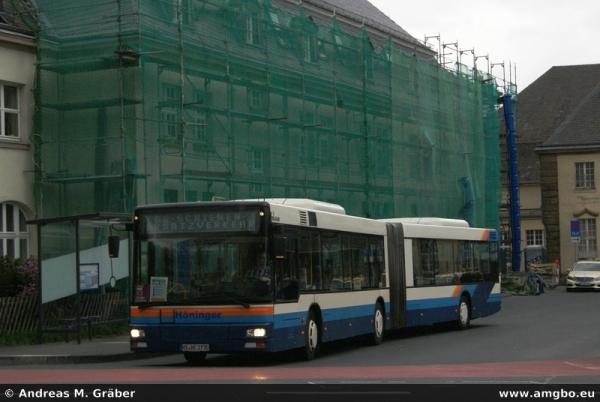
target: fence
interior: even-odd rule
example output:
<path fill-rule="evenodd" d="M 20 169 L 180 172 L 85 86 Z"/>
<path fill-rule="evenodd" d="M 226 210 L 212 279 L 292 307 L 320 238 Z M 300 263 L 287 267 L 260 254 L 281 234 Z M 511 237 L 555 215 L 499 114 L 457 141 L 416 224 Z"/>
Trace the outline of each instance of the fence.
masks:
<path fill-rule="evenodd" d="M 0 336 L 7 336 L 20 331 L 33 331 L 39 329 L 39 305 L 37 296 L 0 298 Z M 129 319 L 127 294 L 120 292 L 112 292 L 103 294 L 80 294 L 80 316 L 100 316 L 98 323 Z M 76 311 L 72 296 L 47 303 L 42 306 L 44 314 L 44 329 L 60 327 L 62 319 L 76 317 Z"/>
<path fill-rule="evenodd" d="M 4 336 L 21 331 L 34 331 L 38 326 L 38 300 L 37 296 L 27 296 L 23 297 L 14 297 L 0 298 L 0 336 Z"/>

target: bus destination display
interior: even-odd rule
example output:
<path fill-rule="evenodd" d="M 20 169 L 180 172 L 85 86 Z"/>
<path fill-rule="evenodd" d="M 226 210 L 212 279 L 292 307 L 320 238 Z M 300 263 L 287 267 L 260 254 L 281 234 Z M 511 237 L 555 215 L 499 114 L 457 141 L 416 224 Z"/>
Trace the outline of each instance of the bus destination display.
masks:
<path fill-rule="evenodd" d="M 143 232 L 148 233 L 160 234 L 190 232 L 256 232 L 259 226 L 258 221 L 258 211 L 220 212 L 210 212 L 191 211 L 187 212 L 179 212 L 143 215 L 141 220 Z"/>

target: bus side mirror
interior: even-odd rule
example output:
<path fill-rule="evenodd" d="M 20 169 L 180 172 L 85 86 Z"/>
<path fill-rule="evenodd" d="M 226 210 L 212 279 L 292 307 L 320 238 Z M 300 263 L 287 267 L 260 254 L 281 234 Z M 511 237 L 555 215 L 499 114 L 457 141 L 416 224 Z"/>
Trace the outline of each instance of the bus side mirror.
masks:
<path fill-rule="evenodd" d="M 112 258 L 118 258 L 119 254 L 120 238 L 119 236 L 109 236 L 108 239 L 108 247 L 109 257 Z"/>
<path fill-rule="evenodd" d="M 287 238 L 285 237 L 275 237 L 274 240 L 274 251 L 275 259 L 285 259 L 287 247 Z"/>

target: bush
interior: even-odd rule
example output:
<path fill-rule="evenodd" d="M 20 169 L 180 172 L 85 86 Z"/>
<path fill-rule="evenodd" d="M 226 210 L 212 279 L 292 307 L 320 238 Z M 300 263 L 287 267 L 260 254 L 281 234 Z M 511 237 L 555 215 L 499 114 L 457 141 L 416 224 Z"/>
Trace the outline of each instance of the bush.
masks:
<path fill-rule="evenodd" d="M 17 296 L 18 292 L 18 278 L 16 261 L 13 260 L 7 256 L 0 256 L 0 297 L 13 297 Z"/>
<path fill-rule="evenodd" d="M 38 291 L 38 285 L 39 265 L 37 259 L 31 255 L 25 262 L 18 259 L 12 259 L 7 256 L 0 256 L 0 297 L 20 297 L 28 295 L 35 295 Z"/>
<path fill-rule="evenodd" d="M 31 255 L 26 261 L 22 263 L 17 266 L 17 270 L 18 282 L 17 287 L 19 291 L 19 296 L 21 297 L 29 295 L 37 295 L 38 291 L 38 286 L 39 268 L 37 259 Z"/>

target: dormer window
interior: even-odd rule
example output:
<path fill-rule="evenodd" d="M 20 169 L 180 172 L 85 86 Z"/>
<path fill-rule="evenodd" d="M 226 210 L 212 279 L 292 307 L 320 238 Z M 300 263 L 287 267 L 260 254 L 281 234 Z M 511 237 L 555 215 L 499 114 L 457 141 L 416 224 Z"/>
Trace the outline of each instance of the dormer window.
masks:
<path fill-rule="evenodd" d="M 280 25 L 280 22 L 278 14 L 272 11 L 270 12 L 269 13 L 270 17 L 273 24 L 273 25 L 278 26 Z"/>
<path fill-rule="evenodd" d="M 303 41 L 303 59 L 308 62 L 312 63 L 317 61 L 317 43 L 316 38 L 309 35 L 305 35 Z"/>
<path fill-rule="evenodd" d="M 336 45 L 340 47 L 343 46 L 343 42 L 341 36 L 341 35 L 336 33 L 334 36 L 334 40 Z"/>
<path fill-rule="evenodd" d="M 252 45 L 260 45 L 260 39 L 259 20 L 258 13 L 250 13 L 245 16 L 245 43 Z"/>

